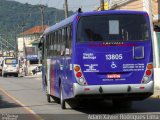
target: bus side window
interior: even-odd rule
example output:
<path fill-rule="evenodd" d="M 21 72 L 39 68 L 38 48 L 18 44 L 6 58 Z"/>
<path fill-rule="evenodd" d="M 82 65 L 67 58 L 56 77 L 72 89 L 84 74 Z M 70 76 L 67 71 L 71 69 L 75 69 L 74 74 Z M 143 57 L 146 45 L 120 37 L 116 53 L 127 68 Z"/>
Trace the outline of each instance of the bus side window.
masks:
<path fill-rule="evenodd" d="M 49 42 L 48 47 L 48 55 L 50 59 L 51 56 L 51 35 L 49 35 L 48 44 Z"/>
<path fill-rule="evenodd" d="M 56 30 L 55 35 L 55 42 L 54 46 L 55 50 L 55 55 L 57 55 L 57 48 L 58 44 L 57 46 L 58 42 L 58 34 Z"/>
<path fill-rule="evenodd" d="M 52 56 L 54 56 L 54 31 L 52 34 Z"/>
<path fill-rule="evenodd" d="M 66 40 L 65 49 L 65 53 L 66 55 L 70 55 L 70 26 L 68 26 L 67 28 L 67 32 L 66 36 L 67 34 Z"/>
<path fill-rule="evenodd" d="M 68 28 L 66 26 L 65 31 L 65 55 L 69 55 L 69 49 L 68 36 Z"/>
<path fill-rule="evenodd" d="M 62 40 L 61 35 L 61 30 L 59 30 L 58 33 L 58 49 L 57 47 L 58 55 L 62 54 L 61 53 L 61 38 Z"/>
<path fill-rule="evenodd" d="M 46 53 L 45 51 L 46 55 L 45 55 L 48 59 L 49 55 L 49 49 L 50 48 L 46 47 L 46 51 L 45 49 Z M 49 35 L 47 35 L 46 40 L 46 46 L 48 46 L 49 46 Z"/>
<path fill-rule="evenodd" d="M 56 32 L 54 32 L 54 36 L 53 45 L 53 53 L 54 57 L 56 54 L 55 50 L 56 52 Z"/>
<path fill-rule="evenodd" d="M 61 48 L 61 55 L 63 56 L 65 52 L 65 29 L 63 27 L 62 31 L 62 35 Z"/>
<path fill-rule="evenodd" d="M 69 53 L 71 56 L 72 52 L 72 26 L 70 26 L 69 35 L 69 51 L 70 49 Z"/>

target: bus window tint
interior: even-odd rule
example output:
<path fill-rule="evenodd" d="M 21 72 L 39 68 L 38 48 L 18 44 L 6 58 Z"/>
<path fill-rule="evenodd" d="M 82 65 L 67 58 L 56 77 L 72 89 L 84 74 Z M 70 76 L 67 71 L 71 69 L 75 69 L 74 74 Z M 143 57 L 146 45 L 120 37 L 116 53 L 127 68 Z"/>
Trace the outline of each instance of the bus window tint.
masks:
<path fill-rule="evenodd" d="M 65 29 L 63 27 L 62 31 L 62 35 L 61 48 L 61 54 L 63 57 L 65 50 Z"/>
<path fill-rule="evenodd" d="M 112 15 L 100 16 L 102 15 L 96 16 L 89 16 L 81 17 L 78 24 L 77 35 L 77 41 L 79 42 L 98 41 L 105 41 L 109 42 L 116 41 L 137 41 L 148 40 L 149 38 L 149 34 L 148 27 L 146 19 L 147 18 L 143 15 L 129 14 L 131 15 L 125 14 L 121 14 L 123 15 L 117 14 L 119 15 Z"/>
<path fill-rule="evenodd" d="M 66 27 L 66 34 L 65 47 L 65 55 L 69 55 L 69 27 Z"/>

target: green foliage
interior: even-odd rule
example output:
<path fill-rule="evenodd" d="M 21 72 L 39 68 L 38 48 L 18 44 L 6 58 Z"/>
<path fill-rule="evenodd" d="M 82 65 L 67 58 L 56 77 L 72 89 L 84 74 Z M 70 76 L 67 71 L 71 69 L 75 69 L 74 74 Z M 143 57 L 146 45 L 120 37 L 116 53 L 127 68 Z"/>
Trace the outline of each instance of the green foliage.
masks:
<path fill-rule="evenodd" d="M 12 50 L 15 45 L 15 40 L 16 36 L 20 33 L 22 33 L 22 25 L 25 25 L 24 30 L 26 30 L 38 25 L 41 25 L 41 16 L 40 5 L 31 5 L 27 3 L 23 4 L 12 0 L 0 0 L 0 36 L 6 39 L 9 43 L 13 45 Z M 48 26 L 52 25 L 61 20 L 64 19 L 64 12 L 65 11 L 54 8 L 50 8 L 46 6 L 44 9 L 44 25 L 48 25 Z M 73 12 L 69 12 L 69 15 L 73 14 Z"/>
<path fill-rule="evenodd" d="M 26 30 L 35 26 L 40 25 L 41 25 L 41 12 L 39 6 L 40 5 L 31 5 L 27 3 L 23 4 L 18 2 L 6 0 L 0 0 L 0 34 L 4 34 L 6 35 L 10 34 L 14 34 L 16 30 L 19 33 L 23 32 L 22 31 L 22 29 L 18 28 L 18 26 L 25 25 L 24 30 Z M 45 20 L 44 24 L 49 26 L 56 23 L 57 22 L 63 19 L 64 19 L 64 11 L 62 10 L 57 9 L 53 8 L 45 7 L 44 10 L 44 20 Z M 69 12 L 70 15 L 74 13 L 73 12 Z"/>

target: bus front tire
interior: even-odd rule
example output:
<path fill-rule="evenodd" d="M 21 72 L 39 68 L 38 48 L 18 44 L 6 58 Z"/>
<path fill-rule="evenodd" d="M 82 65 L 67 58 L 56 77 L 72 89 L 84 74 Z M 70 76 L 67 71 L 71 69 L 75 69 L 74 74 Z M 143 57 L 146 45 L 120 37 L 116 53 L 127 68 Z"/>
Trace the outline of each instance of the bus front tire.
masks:
<path fill-rule="evenodd" d="M 60 99 L 61 107 L 62 109 L 66 109 L 66 106 L 65 101 L 63 97 L 63 95 L 62 84 L 60 87 Z"/>
<path fill-rule="evenodd" d="M 51 95 L 49 95 L 47 91 L 47 87 L 46 86 L 46 90 L 47 102 L 50 103 L 51 103 Z"/>

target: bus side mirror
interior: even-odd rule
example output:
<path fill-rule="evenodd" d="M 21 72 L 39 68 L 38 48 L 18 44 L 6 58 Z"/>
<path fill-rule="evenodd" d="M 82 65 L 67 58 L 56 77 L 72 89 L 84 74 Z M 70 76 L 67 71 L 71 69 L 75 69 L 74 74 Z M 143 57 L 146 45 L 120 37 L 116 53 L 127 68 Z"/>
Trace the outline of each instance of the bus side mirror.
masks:
<path fill-rule="evenodd" d="M 38 45 L 38 47 L 41 51 L 42 49 L 42 43 L 41 41 Z"/>

